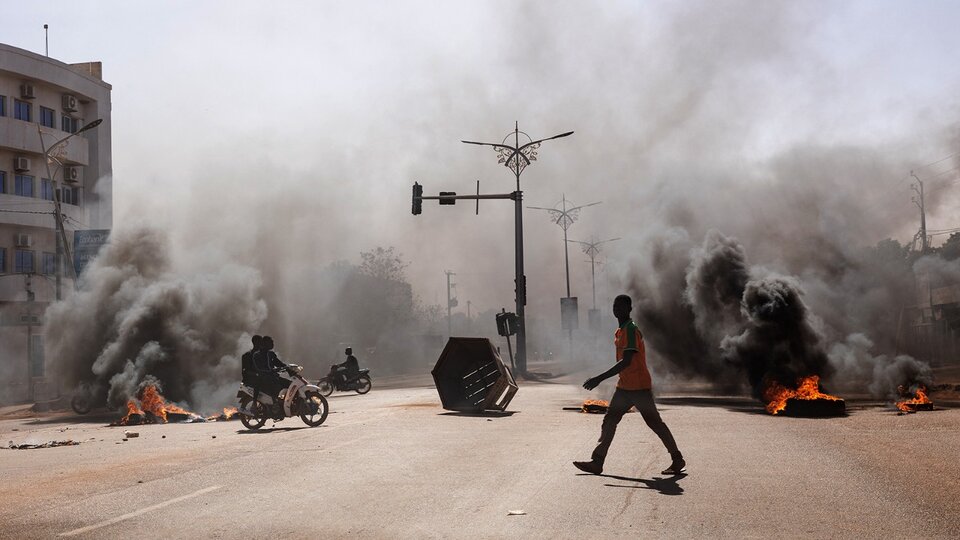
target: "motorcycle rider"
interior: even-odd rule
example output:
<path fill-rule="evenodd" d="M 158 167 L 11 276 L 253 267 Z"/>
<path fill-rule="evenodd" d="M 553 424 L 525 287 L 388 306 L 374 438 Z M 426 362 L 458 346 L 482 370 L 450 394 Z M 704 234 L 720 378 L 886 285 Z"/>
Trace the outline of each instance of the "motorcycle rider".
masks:
<path fill-rule="evenodd" d="M 353 356 L 351 347 L 348 347 L 344 350 L 347 357 L 346 361 L 341 364 L 334 364 L 333 369 L 337 386 L 341 387 L 353 380 L 359 375 L 359 366 L 357 358 Z"/>
<path fill-rule="evenodd" d="M 273 350 L 274 344 L 273 339 L 269 336 L 264 336 L 262 342 L 261 348 L 252 355 L 253 363 L 257 373 L 257 377 L 261 390 L 268 393 L 272 398 L 276 399 L 281 391 L 287 388 L 290 384 L 290 380 L 280 375 L 279 371 L 286 369 L 288 366 L 281 361 Z"/>

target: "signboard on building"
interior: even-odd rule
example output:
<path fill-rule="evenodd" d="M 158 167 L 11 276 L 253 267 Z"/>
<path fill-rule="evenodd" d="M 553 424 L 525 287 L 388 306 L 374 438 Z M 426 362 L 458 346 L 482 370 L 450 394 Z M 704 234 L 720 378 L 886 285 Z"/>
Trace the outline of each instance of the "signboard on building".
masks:
<path fill-rule="evenodd" d="M 99 252 L 102 246 L 108 243 L 110 230 L 78 230 L 74 232 L 73 253 L 75 271 L 77 276 L 81 275 L 87 265 Z"/>

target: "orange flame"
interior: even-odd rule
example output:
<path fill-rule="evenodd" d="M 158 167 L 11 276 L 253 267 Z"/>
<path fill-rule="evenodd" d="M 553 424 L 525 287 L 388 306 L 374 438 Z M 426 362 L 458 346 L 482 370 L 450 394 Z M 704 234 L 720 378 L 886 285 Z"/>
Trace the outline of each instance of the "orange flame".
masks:
<path fill-rule="evenodd" d="M 608 409 L 609 405 L 608 401 L 602 400 L 588 399 L 583 402 L 581 409 L 583 412 L 594 413 L 604 413 Z"/>
<path fill-rule="evenodd" d="M 926 386 L 920 385 L 917 389 L 913 398 L 896 402 L 896 407 L 903 412 L 909 412 L 917 409 L 916 405 L 933 404 L 926 394 Z M 902 396 L 903 394 L 909 395 L 909 393 L 905 392 L 902 386 L 898 388 Z"/>
<path fill-rule="evenodd" d="M 145 411 L 151 413 L 156 417 L 162 419 L 163 423 L 168 423 L 168 413 L 176 413 L 191 416 L 199 416 L 173 404 L 167 402 L 154 385 L 148 385 L 143 388 L 140 398 L 141 405 Z"/>
<path fill-rule="evenodd" d="M 139 392 L 139 399 L 130 399 L 127 403 L 127 414 L 122 418 L 112 425 L 128 425 L 132 422 L 145 423 L 153 422 L 158 423 L 169 423 L 169 414 L 180 414 L 188 417 L 188 421 L 208 421 L 229 420 L 237 414 L 237 409 L 233 407 L 223 408 L 223 413 L 205 417 L 199 415 L 169 402 L 164 398 L 155 385 L 146 385 Z"/>
<path fill-rule="evenodd" d="M 812 375 L 798 380 L 797 388 L 793 389 L 783 386 L 776 382 L 771 382 L 765 389 L 763 393 L 764 400 L 767 401 L 766 410 L 771 414 L 775 415 L 786 408 L 787 400 L 792 398 L 794 399 L 809 400 L 821 399 L 832 400 L 841 400 L 841 398 L 820 392 L 819 387 L 819 376 Z"/>
<path fill-rule="evenodd" d="M 134 415 L 138 415 L 142 418 L 144 414 L 135 401 L 131 399 L 126 403 L 127 409 L 127 414 L 116 423 L 116 425 L 127 425 L 131 422 Z"/>
<path fill-rule="evenodd" d="M 230 420 L 233 416 L 237 414 L 238 410 L 234 407 L 229 408 L 225 407 L 223 410 L 222 414 L 216 414 L 206 417 L 206 421 L 215 421 Z"/>

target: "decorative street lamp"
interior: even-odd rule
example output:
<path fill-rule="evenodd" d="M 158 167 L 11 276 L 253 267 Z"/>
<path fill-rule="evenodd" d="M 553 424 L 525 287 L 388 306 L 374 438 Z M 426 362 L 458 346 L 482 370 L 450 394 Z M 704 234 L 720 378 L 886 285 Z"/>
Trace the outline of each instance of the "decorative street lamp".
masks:
<path fill-rule="evenodd" d="M 599 241 L 594 237 L 589 241 L 567 240 L 570 242 L 580 244 L 583 252 L 590 257 L 593 298 L 593 309 L 596 309 L 595 270 L 597 264 L 596 259 L 600 252 L 600 246 L 605 243 L 612 242 L 620 239 L 619 237 L 605 240 Z"/>
<path fill-rule="evenodd" d="M 66 239 L 59 191 L 54 190 L 54 213 L 56 225 L 56 278 L 56 300 L 60 301 L 63 297 L 61 288 L 63 269 L 63 257 L 65 249 L 69 258 L 69 246 Z M 103 119 L 97 119 L 80 128 L 75 132 L 57 141 L 48 148 L 45 145 L 42 132 L 39 123 L 37 127 L 48 178 L 52 184 L 55 179 L 50 170 L 50 160 L 56 161 L 58 165 L 57 172 L 63 168 L 63 162 L 50 154 L 58 147 L 64 144 L 71 138 L 83 132 L 95 128 L 101 123 Z"/>
<path fill-rule="evenodd" d="M 528 208 L 547 211 L 550 215 L 552 221 L 557 224 L 563 229 L 564 237 L 564 248 L 566 279 L 566 295 L 569 299 L 571 295 L 570 286 L 567 232 L 569 228 L 579 217 L 579 211 L 583 208 L 599 204 L 602 202 L 595 202 L 583 205 L 575 206 L 568 208 L 564 193 L 561 202 L 558 204 L 559 208 L 548 208 L 544 207 L 528 206 Z"/>
<path fill-rule="evenodd" d="M 463 140 L 463 143 L 493 147 L 497 154 L 498 161 L 513 172 L 516 180 L 516 190 L 511 198 L 515 201 L 515 290 L 516 312 L 518 317 L 517 340 L 517 365 L 520 372 L 526 372 L 526 345 L 525 324 L 526 284 L 523 265 L 522 199 L 520 177 L 525 168 L 537 159 L 540 146 L 543 142 L 573 135 L 573 131 L 563 133 L 534 141 L 527 133 L 519 131 L 517 122 L 515 124 L 515 130 L 507 134 L 500 143 L 475 142 Z M 522 134 L 526 142 L 519 142 Z"/>

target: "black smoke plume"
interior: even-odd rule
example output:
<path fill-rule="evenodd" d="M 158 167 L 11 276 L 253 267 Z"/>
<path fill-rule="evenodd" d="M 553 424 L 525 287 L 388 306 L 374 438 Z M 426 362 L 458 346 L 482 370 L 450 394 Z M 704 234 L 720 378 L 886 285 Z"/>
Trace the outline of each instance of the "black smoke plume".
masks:
<path fill-rule="evenodd" d="M 221 264 L 219 268 L 202 273 L 177 273 L 171 260 L 165 236 L 154 228 L 136 228 L 117 233 L 111 242 L 85 272 L 79 290 L 47 311 L 47 325 L 59 330 L 48 339 L 49 352 L 64 388 L 80 383 L 114 406 L 119 406 L 135 395 L 141 383 L 150 377 L 162 381 L 166 397 L 174 401 L 187 402 L 201 410 L 218 408 L 229 401 L 229 394 L 239 377 L 238 355 L 248 346 L 248 337 L 266 318 L 266 307 L 260 296 L 259 273 L 242 265 Z"/>
<path fill-rule="evenodd" d="M 766 385 L 773 381 L 785 386 L 795 388 L 798 379 L 812 375 L 827 377 L 831 374 L 827 356 L 823 349 L 821 337 L 811 324 L 809 312 L 802 299 L 799 283 L 789 278 L 774 276 L 748 282 L 744 291 L 741 306 L 745 322 L 743 332 L 738 335 L 725 337 L 721 343 L 722 354 L 745 372 L 755 397 L 760 398 Z"/>

